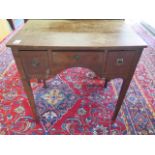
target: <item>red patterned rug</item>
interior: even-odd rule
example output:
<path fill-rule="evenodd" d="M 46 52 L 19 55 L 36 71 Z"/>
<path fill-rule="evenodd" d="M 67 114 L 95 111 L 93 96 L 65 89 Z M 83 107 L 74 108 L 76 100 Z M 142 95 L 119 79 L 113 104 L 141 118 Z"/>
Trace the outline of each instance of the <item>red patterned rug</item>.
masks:
<path fill-rule="evenodd" d="M 54 78 L 47 81 L 48 88 L 46 89 L 42 88 L 42 84 L 38 84 L 35 80 L 31 82 L 34 92 L 37 110 L 40 117 L 40 122 L 36 123 L 33 119 L 29 104 L 21 83 L 20 76 L 18 72 L 10 49 L 8 48 L 1 50 L 0 55 L 0 134 L 74 134 L 90 135 L 107 134 L 155 134 L 155 59 L 155 38 L 140 25 L 134 25 L 134 30 L 148 43 L 149 47 L 145 49 L 139 63 L 128 91 L 121 110 L 115 123 L 112 126 L 110 120 L 116 103 L 121 84 L 121 80 L 119 79 L 110 81 L 106 89 L 103 89 L 104 82 L 99 77 L 95 76 L 95 73 L 88 69 L 77 67 L 79 68 L 71 68 L 61 72 L 61 73 Z"/>

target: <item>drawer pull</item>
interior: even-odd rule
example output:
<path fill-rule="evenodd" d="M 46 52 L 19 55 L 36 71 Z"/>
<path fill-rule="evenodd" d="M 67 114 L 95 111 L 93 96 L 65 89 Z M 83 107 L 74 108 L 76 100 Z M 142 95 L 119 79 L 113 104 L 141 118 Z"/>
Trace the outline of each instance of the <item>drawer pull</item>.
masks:
<path fill-rule="evenodd" d="M 117 58 L 116 63 L 118 65 L 122 65 L 123 63 L 123 58 Z"/>
<path fill-rule="evenodd" d="M 79 60 L 80 58 L 80 56 L 79 55 L 75 55 L 73 58 L 76 60 Z"/>
<path fill-rule="evenodd" d="M 40 64 L 38 60 L 36 59 L 32 59 L 32 66 L 34 67 L 38 67 Z"/>

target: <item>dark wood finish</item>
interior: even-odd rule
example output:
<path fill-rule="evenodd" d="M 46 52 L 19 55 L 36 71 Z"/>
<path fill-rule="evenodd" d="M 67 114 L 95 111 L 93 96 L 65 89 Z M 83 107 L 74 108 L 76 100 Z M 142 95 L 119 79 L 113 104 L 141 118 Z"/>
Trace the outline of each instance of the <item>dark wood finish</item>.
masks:
<path fill-rule="evenodd" d="M 126 77 L 123 77 L 123 82 L 120 92 L 116 106 L 115 110 L 112 117 L 112 121 L 115 121 L 116 118 L 123 102 L 125 96 L 131 81 L 135 70 L 138 62 L 140 58 L 142 51 L 143 50 L 137 50 L 135 53 L 135 55 L 133 59 L 132 63 L 130 63 L 130 68 L 131 69 L 127 70 L 128 74 Z"/>
<path fill-rule="evenodd" d="M 107 66 L 106 64 L 105 72 L 109 74 L 107 75 L 114 77 L 112 76 L 117 77 L 115 76 L 120 77 L 127 77 L 127 76 L 129 73 L 129 71 L 131 67 L 131 65 L 134 60 L 135 55 L 136 51 L 120 51 L 115 50 L 111 51 L 109 49 L 107 56 L 107 60 L 110 60 L 108 61 L 107 62 Z M 115 67 L 115 71 L 114 69 Z"/>
<path fill-rule="evenodd" d="M 12 19 L 7 19 L 7 20 L 9 23 L 13 31 L 14 30 L 15 30 L 14 24 Z"/>
<path fill-rule="evenodd" d="M 18 70 L 21 76 L 21 78 L 23 85 L 24 88 L 28 98 L 32 111 L 33 115 L 37 122 L 39 120 L 36 110 L 35 105 L 34 98 L 32 90 L 30 83 L 30 80 L 27 75 L 25 71 L 24 70 L 24 69 L 21 59 L 19 52 L 16 48 L 12 48 L 14 56 Z"/>
<path fill-rule="evenodd" d="M 31 77 L 43 74 L 45 75 L 48 69 L 49 65 L 48 66 L 48 61 L 47 59 L 48 55 L 47 51 L 36 51 L 38 52 L 30 51 L 23 51 L 19 53 L 21 54 L 20 55 L 24 69 L 28 77 L 31 78 Z"/>
<path fill-rule="evenodd" d="M 57 49 L 61 50 L 78 49 L 76 50 L 83 49 L 88 49 L 92 50 L 92 49 L 96 50 L 108 48 L 121 48 L 125 47 L 132 48 L 137 47 L 141 48 L 147 45 L 136 35 L 124 21 L 118 20 L 28 20 L 23 29 L 16 35 L 12 38 L 8 44 L 8 46 L 15 47 L 20 46 L 20 48 L 32 49 L 33 48 L 39 49 L 43 48 L 46 49 L 48 48 L 53 50 Z M 18 45 L 13 43 L 16 40 L 22 40 Z"/>
<path fill-rule="evenodd" d="M 104 88 L 108 88 L 107 87 L 109 80 L 110 79 L 105 79 Z"/>
<path fill-rule="evenodd" d="M 89 68 L 96 72 L 97 74 L 106 79 L 105 88 L 109 80 L 116 78 L 122 78 L 123 82 L 122 87 L 120 92 L 115 110 L 112 118 L 113 122 L 115 120 L 123 102 L 123 100 L 127 91 L 134 72 L 142 51 L 146 45 L 127 25 L 124 20 L 29 20 L 21 31 L 11 39 L 7 45 L 12 48 L 13 54 L 15 58 L 17 66 L 22 78 L 24 88 L 29 100 L 35 118 L 37 118 L 35 107 L 34 99 L 30 85 L 30 79 L 35 78 L 39 79 L 39 81 L 43 80 L 44 87 L 47 87 L 45 80 L 67 68 L 76 66 Z"/>
<path fill-rule="evenodd" d="M 24 23 L 26 23 L 28 20 L 29 19 L 24 19 Z"/>
<path fill-rule="evenodd" d="M 15 31 L 15 25 L 14 27 L 13 19 L 7 19 L 7 20 L 9 23 L 13 31 L 14 29 Z M 29 19 L 24 19 L 24 23 L 26 23 L 28 20 Z"/>
<path fill-rule="evenodd" d="M 52 55 L 53 59 L 53 63 L 51 67 L 54 65 L 54 66 L 51 72 L 54 74 L 58 74 L 61 71 L 66 69 L 70 67 L 83 67 L 91 69 L 97 73 L 98 75 L 102 76 L 103 70 L 103 65 L 104 53 L 103 51 L 97 52 L 91 51 L 87 52 L 83 51 L 77 52 L 79 51 L 68 51 L 70 52 L 58 51 L 60 52 L 53 51 Z"/>

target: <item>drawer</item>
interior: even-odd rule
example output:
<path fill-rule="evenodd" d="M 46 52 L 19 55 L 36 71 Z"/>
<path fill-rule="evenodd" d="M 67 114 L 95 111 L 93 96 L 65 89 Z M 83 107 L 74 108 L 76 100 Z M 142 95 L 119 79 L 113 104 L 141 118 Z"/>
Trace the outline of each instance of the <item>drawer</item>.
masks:
<path fill-rule="evenodd" d="M 104 71 L 102 69 L 104 57 L 104 52 L 88 51 L 78 51 L 80 52 L 74 51 L 55 51 L 57 52 L 53 52 L 52 57 L 53 55 L 53 59 L 52 64 L 54 65 L 53 72 L 61 71 L 67 68 L 72 67 L 83 67 L 91 69 L 97 73 L 100 73 Z"/>
<path fill-rule="evenodd" d="M 131 68 L 134 61 L 135 51 L 108 51 L 106 60 L 107 60 L 105 71 L 108 75 L 123 76 L 129 75 L 127 74 L 129 73 Z"/>
<path fill-rule="evenodd" d="M 98 62 L 102 61 L 102 58 L 101 58 L 103 54 L 103 52 L 85 52 L 79 51 L 81 52 L 53 52 L 53 62 L 55 63 L 62 64 L 60 63 L 67 64 L 74 64 L 78 63 L 79 65 L 79 62 L 83 62 L 82 63 L 81 65 L 94 63 L 95 62 L 100 61 Z"/>
<path fill-rule="evenodd" d="M 47 51 L 22 51 L 21 50 L 20 55 L 24 69 L 27 75 L 39 75 L 41 74 L 46 75 L 48 70 L 48 58 Z"/>

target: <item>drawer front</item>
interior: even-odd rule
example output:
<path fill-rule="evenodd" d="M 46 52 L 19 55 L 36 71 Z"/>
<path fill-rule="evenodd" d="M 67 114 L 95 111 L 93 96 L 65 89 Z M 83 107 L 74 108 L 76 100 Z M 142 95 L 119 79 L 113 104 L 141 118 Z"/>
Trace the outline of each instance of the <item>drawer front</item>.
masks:
<path fill-rule="evenodd" d="M 61 71 L 70 67 L 83 67 L 91 69 L 95 72 L 99 74 L 99 73 L 103 72 L 102 66 L 104 58 L 104 52 L 97 52 L 93 51 L 89 52 L 83 51 L 78 52 L 74 51 L 72 52 L 61 51 L 57 52 L 53 52 L 53 60 L 52 62 L 54 66 L 53 71 L 55 73 L 59 71 Z"/>
<path fill-rule="evenodd" d="M 22 51 L 21 53 L 20 51 L 21 60 L 22 58 L 22 63 L 24 67 L 24 69 L 27 75 L 31 76 L 32 74 L 32 76 L 35 75 L 46 75 L 48 71 L 48 58 L 47 51 Z"/>
<path fill-rule="evenodd" d="M 135 52 L 133 51 L 108 51 L 107 57 L 106 60 L 107 60 L 105 72 L 109 75 L 114 76 L 112 75 L 117 76 L 127 76 L 130 71 L 131 68 L 134 61 Z"/>

